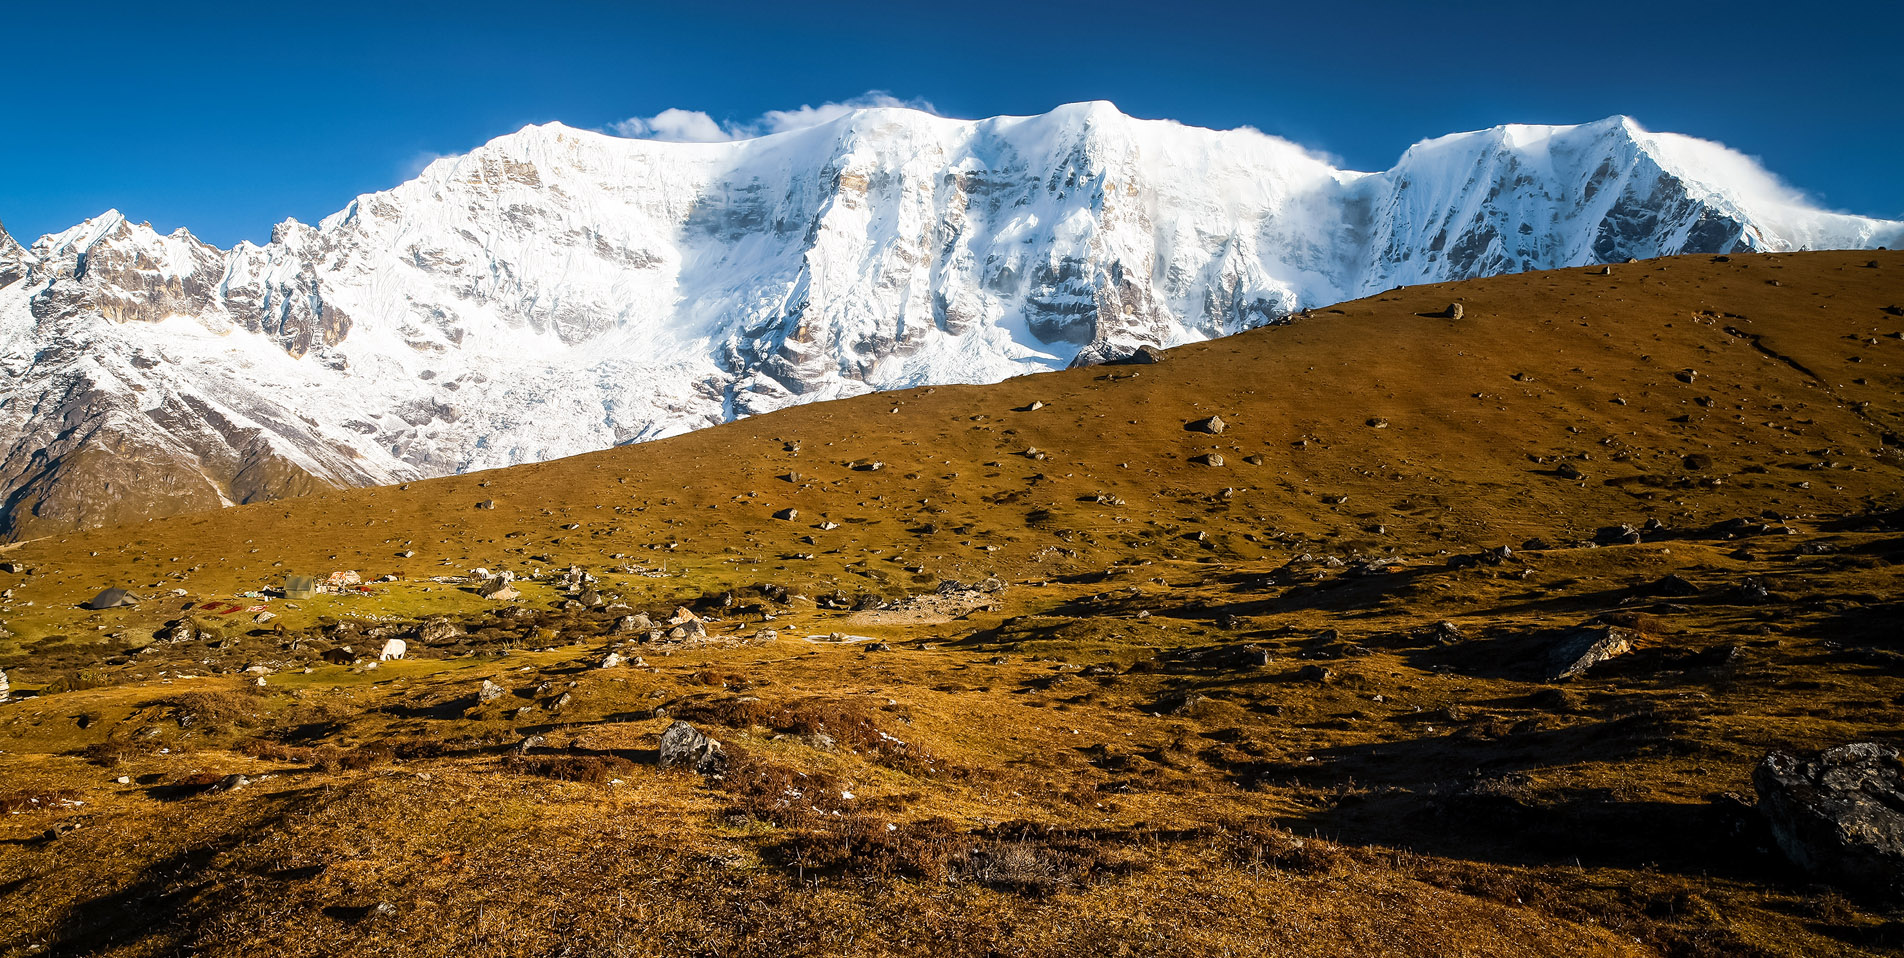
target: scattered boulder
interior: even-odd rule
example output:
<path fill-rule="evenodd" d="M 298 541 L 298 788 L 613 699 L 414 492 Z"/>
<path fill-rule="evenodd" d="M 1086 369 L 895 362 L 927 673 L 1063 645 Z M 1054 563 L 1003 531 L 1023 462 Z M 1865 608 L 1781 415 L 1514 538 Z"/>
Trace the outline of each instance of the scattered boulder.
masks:
<path fill-rule="evenodd" d="M 1140 345 L 1129 354 L 1121 358 L 1109 361 L 1106 365 L 1132 365 L 1155 364 L 1163 362 L 1167 359 L 1167 355 L 1163 350 L 1151 345 Z"/>
<path fill-rule="evenodd" d="M 1451 319 L 1456 320 L 1462 319 L 1464 315 L 1464 308 L 1462 304 L 1458 303 L 1451 303 L 1446 310 L 1446 316 Z"/>
<path fill-rule="evenodd" d="M 475 504 L 475 508 L 481 510 L 492 510 L 496 508 L 496 504 L 494 500 L 484 500 Z"/>
<path fill-rule="evenodd" d="M 1225 460 L 1219 453 L 1209 453 L 1194 457 L 1192 461 L 1205 465 L 1213 467 L 1220 467 L 1224 465 Z"/>
<path fill-rule="evenodd" d="M 10 574 L 23 574 L 27 572 L 27 568 L 24 564 L 16 562 L 5 562 L 0 564 L 0 572 L 4 572 Z"/>
<path fill-rule="evenodd" d="M 443 642 L 463 634 L 463 630 L 448 619 L 443 617 L 435 617 L 424 621 L 418 626 L 417 636 L 420 641 L 427 643 L 434 643 Z"/>
<path fill-rule="evenodd" d="M 645 613 L 637 613 L 624 616 L 617 620 L 614 630 L 618 633 L 626 633 L 649 630 L 654 626 L 651 620 Z"/>
<path fill-rule="evenodd" d="M 327 664 L 340 665 L 349 665 L 355 662 L 356 657 L 352 650 L 349 646 L 339 646 L 323 651 L 320 656 Z"/>
<path fill-rule="evenodd" d="M 1297 672 L 1297 679 L 1320 684 L 1327 684 L 1334 681 L 1336 674 L 1333 670 L 1320 665 L 1311 664 L 1303 667 Z"/>
<path fill-rule="evenodd" d="M 486 593 L 484 597 L 493 601 L 504 602 L 511 601 L 521 598 L 521 593 L 511 585 L 504 582 L 501 587 L 491 592 Z"/>
<path fill-rule="evenodd" d="M 479 688 L 476 698 L 479 705 L 490 703 L 506 694 L 504 688 L 490 680 L 484 679 Z"/>
<path fill-rule="evenodd" d="M 477 588 L 477 593 L 486 598 L 495 599 L 500 593 L 516 591 L 512 588 L 512 580 L 505 575 L 493 577 L 482 582 Z"/>
<path fill-rule="evenodd" d="M 625 662 L 622 656 L 614 652 L 609 652 L 601 661 L 598 666 L 599 669 L 613 669 L 622 665 Z"/>
<path fill-rule="evenodd" d="M 8 701 L 10 694 L 10 682 L 4 670 L 0 670 L 0 702 L 4 702 Z"/>
<path fill-rule="evenodd" d="M 1426 630 L 1427 637 L 1442 645 L 1449 645 L 1458 644 L 1466 638 L 1466 633 L 1454 623 L 1446 620 L 1436 622 Z"/>
<path fill-rule="evenodd" d="M 695 729 L 686 722 L 677 720 L 662 733 L 659 744 L 659 765 L 663 768 L 684 766 L 704 775 L 715 775 L 725 770 L 727 757 L 720 743 Z"/>
<path fill-rule="evenodd" d="M 1186 428 L 1190 430 L 1219 436 L 1227 426 L 1220 417 L 1214 415 L 1207 418 L 1189 423 Z"/>
<path fill-rule="evenodd" d="M 1629 544 L 1638 544 L 1642 541 L 1640 531 L 1627 523 L 1614 526 L 1602 527 L 1595 532 L 1595 543 L 1602 545 Z"/>
<path fill-rule="evenodd" d="M 773 512 L 773 518 L 779 520 L 788 521 L 792 521 L 796 519 L 798 515 L 797 509 L 791 507 Z"/>
<path fill-rule="evenodd" d="M 1648 595 L 1670 597 L 1686 597 L 1698 595 L 1701 591 L 1698 586 L 1676 573 L 1671 573 L 1652 583 L 1646 590 Z"/>
<path fill-rule="evenodd" d="M 547 741 L 545 736 L 541 734 L 531 734 L 523 738 L 512 750 L 519 755 L 526 755 L 534 749 L 544 747 Z"/>
<path fill-rule="evenodd" d="M 379 661 L 401 660 L 407 651 L 407 644 L 405 640 L 397 638 L 391 638 L 386 641 L 379 654 Z"/>
<path fill-rule="evenodd" d="M 1896 747 L 1874 742 L 1856 742 L 1804 756 L 1774 750 L 1754 769 L 1753 782 L 1758 795 L 1758 809 L 1769 825 L 1777 845 L 1790 860 L 1819 879 L 1858 892 L 1896 897 L 1904 894 L 1904 764 Z"/>
<path fill-rule="evenodd" d="M 1631 652 L 1637 644 L 1638 634 L 1627 629 L 1609 626 L 1580 629 L 1554 647 L 1549 656 L 1548 669 L 1548 681 L 1558 681 L 1572 678 L 1583 673 L 1593 666 L 1610 659 Z"/>
<path fill-rule="evenodd" d="M 1740 582 L 1735 588 L 1738 598 L 1744 602 L 1751 604 L 1762 604 L 1771 600 L 1771 592 L 1762 579 L 1755 577 L 1749 577 Z"/>
<path fill-rule="evenodd" d="M 1582 481 L 1588 478 L 1587 474 L 1572 462 L 1563 463 L 1555 469 L 1555 474 L 1561 478 L 1571 481 Z"/>

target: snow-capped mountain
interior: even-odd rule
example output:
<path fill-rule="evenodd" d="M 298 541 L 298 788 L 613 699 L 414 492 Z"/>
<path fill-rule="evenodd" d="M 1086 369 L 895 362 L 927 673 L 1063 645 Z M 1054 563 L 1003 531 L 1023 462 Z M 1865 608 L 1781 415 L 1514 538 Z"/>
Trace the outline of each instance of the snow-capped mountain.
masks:
<path fill-rule="evenodd" d="M 541 460 L 679 432 L 797 403 L 928 382 L 981 382 L 1236 332 L 1304 309 L 1399 285 L 1675 253 L 1869 246 L 1904 240 L 1904 224 L 1813 210 L 1745 158 L 1708 142 L 1645 131 L 1623 117 L 1567 127 L 1507 126 L 1419 143 L 1386 173 L 1340 171 L 1294 144 L 1249 130 L 1221 132 L 1126 117 L 1107 103 L 1083 103 L 1038 116 L 959 121 L 903 109 L 865 109 L 809 129 L 713 145 L 624 139 L 552 124 L 506 135 L 388 191 L 361 196 L 317 226 L 285 221 L 266 245 L 219 250 L 181 230 L 165 237 L 111 212 L 23 248 L 0 230 L 1 490 L 0 532 L 11 536 L 299 493 L 317 485 L 386 482 Z"/>

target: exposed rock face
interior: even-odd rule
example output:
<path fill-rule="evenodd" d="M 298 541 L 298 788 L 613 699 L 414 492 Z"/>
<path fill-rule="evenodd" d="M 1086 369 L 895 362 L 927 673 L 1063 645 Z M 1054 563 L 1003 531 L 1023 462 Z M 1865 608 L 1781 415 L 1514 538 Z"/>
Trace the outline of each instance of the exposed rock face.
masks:
<path fill-rule="evenodd" d="M 1904 225 L 1820 212 L 1725 179 L 1740 160 L 1712 144 L 1645 132 L 1621 117 L 1577 127 L 1505 127 L 1420 143 L 1384 174 L 1337 171 L 1293 144 L 1248 131 L 1217 132 L 1130 118 L 1100 102 L 1066 106 L 1040 117 L 958 121 L 893 108 L 857 111 L 820 127 L 711 146 L 626 140 L 553 125 L 528 128 L 432 166 L 411 183 L 359 198 L 315 227 L 287 220 L 266 244 L 218 250 L 181 231 L 164 237 L 113 212 L 24 247 L 0 232 L 0 362 L 9 383 L 0 410 L 0 535 L 13 537 L 307 492 L 322 486 L 387 482 L 541 460 L 666 435 L 799 403 L 928 382 L 983 382 L 1074 363 L 1156 360 L 1159 348 L 1275 322 L 1295 310 L 1404 284 L 1683 252 L 1897 244 Z"/>
<path fill-rule="evenodd" d="M 718 774 L 726 769 L 727 757 L 720 743 L 698 731 L 686 722 L 676 720 L 661 736 L 659 744 L 659 765 L 664 768 L 684 766 L 704 775 Z"/>
<path fill-rule="evenodd" d="M 1626 629 L 1614 627 L 1583 628 L 1558 644 L 1550 653 L 1548 665 L 1549 679 L 1555 681 L 1569 679 L 1582 674 L 1595 665 L 1632 651 L 1638 639 L 1637 634 Z"/>
<path fill-rule="evenodd" d="M 1820 879 L 1863 892 L 1896 896 L 1904 893 L 1904 762 L 1894 746 L 1862 741 L 1806 756 L 1774 751 L 1754 771 L 1753 779 L 1762 812 L 1780 848 L 1792 861 Z"/>

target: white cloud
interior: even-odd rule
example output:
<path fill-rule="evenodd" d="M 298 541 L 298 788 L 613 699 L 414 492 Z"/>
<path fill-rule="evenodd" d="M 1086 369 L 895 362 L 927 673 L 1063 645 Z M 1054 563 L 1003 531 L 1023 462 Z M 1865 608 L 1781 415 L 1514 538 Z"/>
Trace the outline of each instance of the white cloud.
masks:
<path fill-rule="evenodd" d="M 749 138 L 807 128 L 829 122 L 855 110 L 871 108 L 907 108 L 937 114 L 932 104 L 920 98 L 902 100 L 883 91 L 871 91 L 842 101 L 800 106 L 792 109 L 768 111 L 748 122 L 718 121 L 705 112 L 671 108 L 647 118 L 635 117 L 612 124 L 608 132 L 627 137 L 682 142 L 715 142 Z"/>
<path fill-rule="evenodd" d="M 670 108 L 648 118 L 630 118 L 613 124 L 611 129 L 614 133 L 628 137 L 680 142 L 718 142 L 740 138 L 740 134 L 731 127 L 725 128 L 705 112 Z"/>
<path fill-rule="evenodd" d="M 845 101 L 824 103 L 817 106 L 803 105 L 793 110 L 774 110 L 766 112 L 753 124 L 767 134 L 785 132 L 823 124 L 855 110 L 871 108 L 901 108 L 918 110 L 936 115 L 937 111 L 930 102 L 920 99 L 902 100 L 882 91 L 871 91 Z"/>

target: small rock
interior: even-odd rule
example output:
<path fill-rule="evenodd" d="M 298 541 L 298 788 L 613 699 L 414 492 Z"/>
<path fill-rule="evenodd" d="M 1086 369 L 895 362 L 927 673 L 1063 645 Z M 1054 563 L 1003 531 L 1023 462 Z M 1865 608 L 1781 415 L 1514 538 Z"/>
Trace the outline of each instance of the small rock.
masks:
<path fill-rule="evenodd" d="M 1226 423 L 1219 417 L 1213 416 L 1190 423 L 1188 428 L 1194 431 L 1215 435 L 1221 434 L 1226 427 Z"/>
<path fill-rule="evenodd" d="M 599 669 L 613 669 L 621 666 L 624 662 L 623 657 L 614 652 L 610 652 L 601 660 L 598 666 Z"/>
<path fill-rule="evenodd" d="M 496 504 L 494 500 L 484 500 L 476 503 L 475 508 L 482 510 L 492 510 L 496 508 Z"/>
<path fill-rule="evenodd" d="M 797 509 L 791 507 L 774 512 L 772 515 L 774 519 L 786 521 L 792 521 L 796 519 L 798 515 Z"/>
<path fill-rule="evenodd" d="M 1320 684 L 1327 684 L 1333 681 L 1335 677 L 1335 672 L 1323 666 L 1311 664 L 1304 667 L 1298 671 L 1297 678 L 1304 681 L 1314 682 Z"/>
<path fill-rule="evenodd" d="M 504 688 L 490 680 L 484 679 L 477 694 L 478 704 L 486 704 L 502 697 L 505 693 Z"/>
<path fill-rule="evenodd" d="M 1464 314 L 1463 304 L 1457 303 L 1450 304 L 1445 312 L 1448 318 L 1455 320 L 1459 320 L 1463 318 Z"/>

